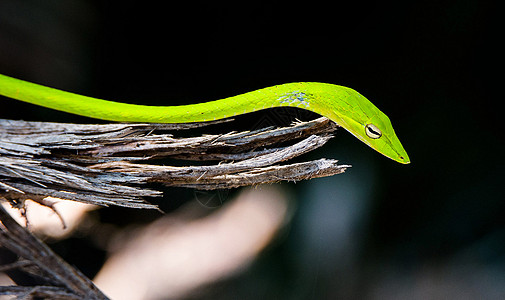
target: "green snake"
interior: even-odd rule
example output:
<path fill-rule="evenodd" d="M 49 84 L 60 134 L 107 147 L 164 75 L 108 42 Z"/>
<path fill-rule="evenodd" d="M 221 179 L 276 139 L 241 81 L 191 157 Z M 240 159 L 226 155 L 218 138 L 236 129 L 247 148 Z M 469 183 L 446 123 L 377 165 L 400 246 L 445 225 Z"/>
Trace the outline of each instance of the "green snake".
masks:
<path fill-rule="evenodd" d="M 150 106 L 130 104 L 104 100 L 85 96 L 39 85 L 0 74 L 0 95 L 57 110 L 88 117 L 112 121 L 158 123 L 179 123 L 202 122 L 221 119 L 269 108 L 286 106 L 302 108 L 324 116 L 337 123 L 367 145 L 389 158 L 404 164 L 410 163 L 410 159 L 395 133 L 388 117 L 366 98 L 351 88 L 332 84 L 313 82 L 299 82 L 277 85 L 222 99 L 198 104 L 174 106 Z"/>

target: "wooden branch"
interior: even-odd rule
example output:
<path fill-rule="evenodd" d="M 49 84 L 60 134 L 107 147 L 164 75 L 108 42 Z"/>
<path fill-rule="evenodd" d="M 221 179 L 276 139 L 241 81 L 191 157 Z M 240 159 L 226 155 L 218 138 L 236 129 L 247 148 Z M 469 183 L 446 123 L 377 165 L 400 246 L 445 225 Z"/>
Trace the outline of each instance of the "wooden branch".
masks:
<path fill-rule="evenodd" d="M 0 120 L 0 197 L 21 208 L 27 198 L 43 203 L 47 197 L 77 201 L 105 206 L 114 205 L 138 208 L 158 208 L 143 199 L 147 197 L 159 197 L 162 193 L 149 187 L 149 183 L 162 183 L 169 186 L 184 187 L 207 190 L 222 189 L 282 181 L 297 181 L 342 173 L 350 166 L 337 164 L 337 160 L 323 159 L 287 164 L 282 163 L 322 146 L 330 139 L 338 127 L 324 117 L 308 122 L 300 122 L 285 128 L 268 127 L 259 130 L 184 138 L 175 137 L 166 131 L 193 128 L 209 124 L 116 124 L 94 125 L 68 124 Z M 0 246 L 9 250 L 22 259 L 0 266 L 0 272 L 12 273 L 20 272 L 34 281 L 26 283 L 16 281 L 19 286 L 0 286 L 0 295 L 15 295 L 19 298 L 84 299 L 107 299 L 92 282 L 57 256 L 43 243 L 14 221 L 0 204 Z M 155 164 L 160 159 L 182 160 L 191 162 L 202 161 L 219 161 L 215 164 L 178 166 Z"/>
<path fill-rule="evenodd" d="M 0 120 L 0 197 L 16 204 L 28 199 L 40 201 L 47 197 L 66 199 L 105 206 L 114 205 L 138 208 L 157 208 L 145 201 L 145 197 L 159 197 L 162 193 L 149 187 L 149 183 L 155 182 L 173 186 L 207 190 L 230 188 L 282 181 L 295 181 L 343 173 L 349 165 L 338 165 L 336 160 L 324 159 L 299 163 L 281 165 L 281 163 L 322 146 L 330 139 L 337 126 L 326 118 L 320 118 L 309 122 L 300 122 L 284 128 L 263 128 L 259 130 L 184 138 L 175 137 L 166 131 L 185 129 L 208 125 L 207 123 L 184 124 L 118 124 L 90 125 Z M 152 164 L 160 158 L 165 158 L 189 161 L 218 160 L 214 165 L 178 167 Z"/>

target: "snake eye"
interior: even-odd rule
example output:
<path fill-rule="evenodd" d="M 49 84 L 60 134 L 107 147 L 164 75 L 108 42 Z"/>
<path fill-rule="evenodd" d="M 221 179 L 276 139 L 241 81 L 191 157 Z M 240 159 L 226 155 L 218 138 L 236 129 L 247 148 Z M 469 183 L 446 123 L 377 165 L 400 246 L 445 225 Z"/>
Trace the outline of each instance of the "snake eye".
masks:
<path fill-rule="evenodd" d="M 368 137 L 372 138 L 373 139 L 377 139 L 381 137 L 382 133 L 379 129 L 378 127 L 373 124 L 367 124 L 365 127 L 365 131 Z"/>

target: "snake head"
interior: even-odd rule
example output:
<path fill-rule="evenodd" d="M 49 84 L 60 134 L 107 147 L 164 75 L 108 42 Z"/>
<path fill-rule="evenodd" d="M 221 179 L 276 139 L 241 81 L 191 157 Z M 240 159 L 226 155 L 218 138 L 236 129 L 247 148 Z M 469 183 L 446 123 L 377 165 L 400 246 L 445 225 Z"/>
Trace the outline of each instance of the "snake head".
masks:
<path fill-rule="evenodd" d="M 354 90 L 349 88 L 344 88 L 340 86 L 334 86 L 336 88 L 320 99 L 329 99 L 320 104 L 320 108 L 324 115 L 345 129 L 367 145 L 389 158 L 403 164 L 411 163 L 409 157 L 395 133 L 389 118 L 366 98 Z"/>

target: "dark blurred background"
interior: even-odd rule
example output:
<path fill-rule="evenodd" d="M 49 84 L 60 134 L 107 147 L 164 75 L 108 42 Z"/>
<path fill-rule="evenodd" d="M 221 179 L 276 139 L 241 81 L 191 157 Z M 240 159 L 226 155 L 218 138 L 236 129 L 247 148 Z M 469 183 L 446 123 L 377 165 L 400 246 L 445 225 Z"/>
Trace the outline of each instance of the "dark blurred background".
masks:
<path fill-rule="evenodd" d="M 286 231 L 246 270 L 208 290 L 203 298 L 226 299 L 374 299 L 505 298 L 505 247 L 504 142 L 502 110 L 496 106 L 503 101 L 500 61 L 503 51 L 501 9 L 495 2 L 472 0 L 448 1 L 359 2 L 301 1 L 238 1 L 223 3 L 212 1 L 163 2 L 131 1 L 32 1 L 0 0 L 0 73 L 86 95 L 132 103 L 166 105 L 194 103 L 217 99 L 277 84 L 296 81 L 319 81 L 349 86 L 362 93 L 391 118 L 396 131 L 413 162 L 409 165 L 400 165 L 373 151 L 343 130 L 325 146 L 308 156 L 312 158 L 329 157 L 354 165 L 344 175 L 282 186 L 295 198 L 296 212 Z M 97 273 L 106 254 L 84 238 L 74 237 L 53 245 L 57 252 L 92 278 Z M 66 122 L 97 122 L 1 98 L 0 118 Z M 109 207 L 98 212 L 102 221 L 121 226 L 158 217 L 157 213 Z M 174 189 L 160 202 L 166 212 L 176 209 L 187 201 L 194 201 L 194 191 Z M 251 126 L 251 116 L 237 118 L 236 128 Z"/>

